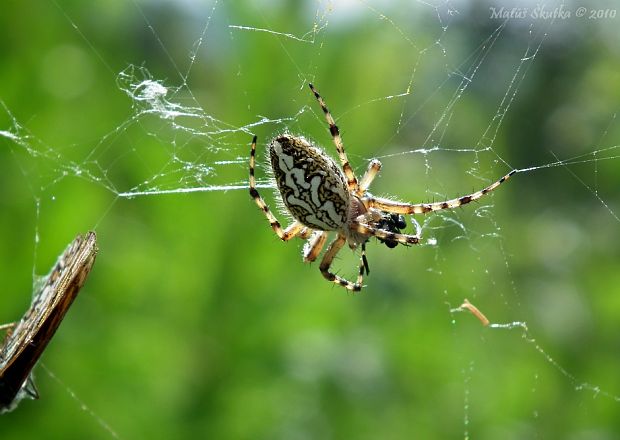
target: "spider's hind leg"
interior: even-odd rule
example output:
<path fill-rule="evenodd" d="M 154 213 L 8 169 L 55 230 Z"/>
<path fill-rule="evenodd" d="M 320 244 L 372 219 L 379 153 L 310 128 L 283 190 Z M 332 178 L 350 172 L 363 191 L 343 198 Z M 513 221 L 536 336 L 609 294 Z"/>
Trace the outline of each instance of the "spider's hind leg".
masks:
<path fill-rule="evenodd" d="M 250 194 L 259 208 L 260 208 L 270 223 L 271 227 L 281 240 L 287 241 L 301 234 L 305 234 L 308 230 L 304 225 L 297 221 L 294 222 L 285 229 L 283 229 L 280 223 L 273 214 L 266 203 L 260 195 L 256 187 L 255 170 L 255 163 L 256 145 L 257 137 L 254 135 L 251 147 L 249 171 L 249 190 Z"/>

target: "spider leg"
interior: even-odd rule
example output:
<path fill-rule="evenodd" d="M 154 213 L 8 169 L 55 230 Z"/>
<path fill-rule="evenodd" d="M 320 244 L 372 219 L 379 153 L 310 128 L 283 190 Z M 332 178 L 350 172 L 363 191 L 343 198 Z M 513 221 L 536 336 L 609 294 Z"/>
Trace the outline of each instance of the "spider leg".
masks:
<path fill-rule="evenodd" d="M 17 324 L 16 322 L 11 322 L 13 323 L 1 324 L 0 327 L 0 331 L 6 330 L 9 334 L 15 328 Z"/>
<path fill-rule="evenodd" d="M 334 120 L 323 99 L 311 83 L 308 83 L 310 88 L 322 109 L 329 125 L 329 129 L 331 134 L 339 156 L 344 173 L 347 179 L 348 187 L 349 191 L 358 191 L 358 183 L 347 157 L 342 139 Z"/>
<path fill-rule="evenodd" d="M 304 262 L 311 262 L 315 261 L 326 243 L 328 237 L 328 233 L 323 231 L 317 231 L 304 246 Z M 365 243 L 361 245 L 361 254 L 359 270 L 360 277 L 364 275 L 364 270 L 368 276 L 369 272 L 369 267 L 366 252 Z"/>
<path fill-rule="evenodd" d="M 362 196 L 367 190 L 374 179 L 378 174 L 380 170 L 382 165 L 380 161 L 374 158 L 370 163 L 366 171 L 363 176 L 359 182 L 357 193 L 358 196 Z"/>
<path fill-rule="evenodd" d="M 323 248 L 326 242 L 328 237 L 328 233 L 323 231 L 317 231 L 309 239 L 304 246 L 303 251 L 303 258 L 304 262 L 311 262 L 315 261 Z"/>
<path fill-rule="evenodd" d="M 365 223 L 355 222 L 351 227 L 351 229 L 361 234 L 368 236 L 373 236 L 382 240 L 390 242 L 397 242 L 404 245 L 418 244 L 420 243 L 420 239 L 419 235 L 412 235 L 396 233 L 381 229 L 376 228 Z"/>
<path fill-rule="evenodd" d="M 298 235 L 300 238 L 305 240 L 311 237 L 313 233 L 313 230 L 307 227 L 304 227 L 299 233 Z"/>
<path fill-rule="evenodd" d="M 494 190 L 518 171 L 514 170 L 509 173 L 497 181 L 483 189 L 474 193 L 442 202 L 431 203 L 411 204 L 398 202 L 383 198 L 369 197 L 365 200 L 369 207 L 376 208 L 387 212 L 399 214 L 419 214 L 446 209 L 452 209 L 477 200 Z"/>
<path fill-rule="evenodd" d="M 271 227 L 281 240 L 287 241 L 301 234 L 307 234 L 307 229 L 304 225 L 297 221 L 294 222 L 284 230 L 280 223 L 272 213 L 268 206 L 262 198 L 256 188 L 255 169 L 255 164 L 256 144 L 257 138 L 255 135 L 252 142 L 251 149 L 249 172 L 249 191 L 255 202 L 264 214 L 270 223 Z"/>
<path fill-rule="evenodd" d="M 366 271 L 366 275 L 369 275 L 369 268 L 368 261 L 366 255 L 366 246 L 365 248 L 366 243 L 361 244 L 361 249 L 360 270 L 360 275 L 363 275 L 364 270 Z"/>
<path fill-rule="evenodd" d="M 362 287 L 363 271 L 364 265 L 361 266 L 356 282 L 353 283 L 331 272 L 330 269 L 332 263 L 336 255 L 342 248 L 346 242 L 345 236 L 338 233 L 338 237 L 331 243 L 322 259 L 320 266 L 320 270 L 322 274 L 326 279 L 351 291 L 355 292 L 360 291 Z"/>

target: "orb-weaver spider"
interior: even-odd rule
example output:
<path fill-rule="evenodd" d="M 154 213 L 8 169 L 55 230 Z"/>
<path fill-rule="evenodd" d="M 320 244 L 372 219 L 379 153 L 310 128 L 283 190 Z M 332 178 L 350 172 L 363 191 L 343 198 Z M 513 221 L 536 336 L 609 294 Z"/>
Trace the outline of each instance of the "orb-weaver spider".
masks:
<path fill-rule="evenodd" d="M 302 137 L 285 134 L 276 137 L 268 144 L 268 152 L 274 177 L 284 206 L 295 221 L 284 230 L 256 189 L 255 171 L 256 135 L 252 140 L 249 171 L 249 187 L 251 196 L 267 218 L 274 232 L 285 242 L 297 236 L 308 240 L 302 252 L 305 263 L 315 261 L 326 244 L 329 232 L 334 232 L 338 235 L 330 244 L 321 261 L 319 268 L 325 278 L 351 291 L 361 291 L 364 273 L 370 273 L 365 252 L 365 244 L 372 236 L 389 246 L 418 244 L 421 236 L 400 233 L 406 225 L 403 215 L 425 213 L 445 209 L 452 209 L 479 199 L 496 188 L 516 172 L 512 171 L 494 183 L 479 191 L 444 202 L 409 204 L 372 196 L 367 191 L 369 186 L 380 170 L 382 164 L 376 159 L 372 160 L 362 178 L 358 181 L 348 160 L 338 128 L 324 101 L 312 84 L 308 84 L 324 113 L 341 163 L 341 167 L 326 153 Z M 352 250 L 361 247 L 361 255 L 358 275 L 355 282 L 348 281 L 329 270 L 332 262 L 346 242 Z"/>

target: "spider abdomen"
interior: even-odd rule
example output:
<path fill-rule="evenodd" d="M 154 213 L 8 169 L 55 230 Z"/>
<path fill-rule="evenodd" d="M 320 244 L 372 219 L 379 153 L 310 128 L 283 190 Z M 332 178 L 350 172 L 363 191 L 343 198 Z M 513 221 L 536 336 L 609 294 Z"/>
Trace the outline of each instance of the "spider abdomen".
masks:
<path fill-rule="evenodd" d="M 278 189 L 284 204 L 294 218 L 310 228 L 327 231 L 342 229 L 347 220 L 349 197 L 346 180 L 341 170 L 332 158 L 303 138 L 284 134 L 277 137 L 269 144 L 268 149 L 272 168 Z"/>

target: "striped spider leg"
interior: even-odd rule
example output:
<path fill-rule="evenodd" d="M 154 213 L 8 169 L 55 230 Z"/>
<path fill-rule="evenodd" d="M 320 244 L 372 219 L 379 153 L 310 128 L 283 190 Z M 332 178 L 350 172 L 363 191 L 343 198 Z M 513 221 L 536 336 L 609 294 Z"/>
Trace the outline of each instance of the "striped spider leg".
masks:
<path fill-rule="evenodd" d="M 406 246 L 420 243 L 420 236 L 400 233 L 406 226 L 404 215 L 426 213 L 443 209 L 452 209 L 479 199 L 496 188 L 517 171 L 513 171 L 491 185 L 477 192 L 444 202 L 432 203 L 410 204 L 372 196 L 367 192 L 370 185 L 381 169 L 381 164 L 377 159 L 372 160 L 362 178 L 358 180 L 348 160 L 340 132 L 325 102 L 313 85 L 308 84 L 324 113 L 340 162 L 340 167 L 327 153 L 304 138 L 286 133 L 279 135 L 268 144 L 267 153 L 279 195 L 286 211 L 294 220 L 287 228 L 283 228 L 260 195 L 256 187 L 255 173 L 256 135 L 253 139 L 250 152 L 249 187 L 250 194 L 269 222 L 273 230 L 283 242 L 298 237 L 308 240 L 303 249 L 303 262 L 315 262 L 327 243 L 329 233 L 334 232 L 337 237 L 329 244 L 318 266 L 324 278 L 351 291 L 361 291 L 364 274 L 370 274 L 365 244 L 373 236 L 390 248 L 395 248 L 399 243 Z M 353 251 L 360 246 L 361 252 L 358 274 L 355 283 L 333 273 L 330 268 L 335 258 L 346 243 Z"/>
<path fill-rule="evenodd" d="M 323 111 L 329 126 L 329 130 L 331 134 L 338 153 L 342 168 L 347 180 L 347 186 L 350 192 L 358 189 L 358 183 L 355 175 L 349 162 L 345 151 L 343 142 L 338 128 L 334 120 L 323 99 L 314 87 L 312 83 L 309 83 L 309 87 L 317 100 Z"/>
<path fill-rule="evenodd" d="M 477 200 L 494 190 L 517 172 L 517 170 L 513 170 L 490 185 L 474 193 L 449 200 L 441 202 L 412 204 L 396 202 L 389 199 L 370 196 L 363 198 L 368 207 L 382 210 L 383 211 L 401 215 L 416 214 L 424 214 L 435 211 L 446 209 L 453 209 Z"/>

